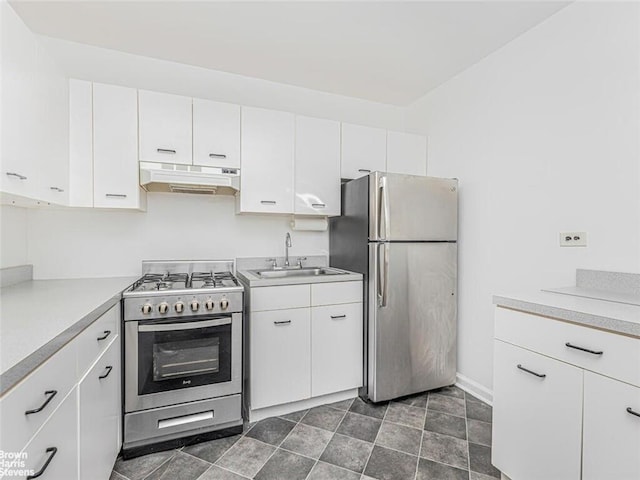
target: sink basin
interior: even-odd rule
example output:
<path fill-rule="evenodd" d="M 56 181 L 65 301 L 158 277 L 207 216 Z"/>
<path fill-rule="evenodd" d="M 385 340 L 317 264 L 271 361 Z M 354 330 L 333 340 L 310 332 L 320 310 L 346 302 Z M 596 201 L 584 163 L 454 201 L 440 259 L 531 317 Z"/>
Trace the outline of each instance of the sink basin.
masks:
<path fill-rule="evenodd" d="M 298 277 L 312 276 L 331 275 L 340 275 L 345 274 L 345 272 L 327 267 L 305 267 L 303 268 L 294 268 L 288 269 L 282 268 L 278 269 L 258 270 L 252 270 L 251 272 L 262 278 L 275 278 Z"/>

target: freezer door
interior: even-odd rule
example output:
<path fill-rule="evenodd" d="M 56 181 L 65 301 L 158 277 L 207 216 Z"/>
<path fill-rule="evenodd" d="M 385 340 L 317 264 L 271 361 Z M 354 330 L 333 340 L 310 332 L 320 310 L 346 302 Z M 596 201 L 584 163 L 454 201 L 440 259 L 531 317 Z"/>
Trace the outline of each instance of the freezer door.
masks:
<path fill-rule="evenodd" d="M 456 371 L 456 328 L 457 320 L 456 297 L 457 245 L 453 243 L 385 243 L 369 243 L 370 269 L 368 287 L 367 349 L 368 353 L 367 395 L 374 403 L 432 389 L 455 383 Z"/>
<path fill-rule="evenodd" d="M 369 177 L 369 217 L 369 240 L 375 241 L 457 241 L 457 211 L 458 207 L 457 180 L 440 178 L 374 172 Z"/>

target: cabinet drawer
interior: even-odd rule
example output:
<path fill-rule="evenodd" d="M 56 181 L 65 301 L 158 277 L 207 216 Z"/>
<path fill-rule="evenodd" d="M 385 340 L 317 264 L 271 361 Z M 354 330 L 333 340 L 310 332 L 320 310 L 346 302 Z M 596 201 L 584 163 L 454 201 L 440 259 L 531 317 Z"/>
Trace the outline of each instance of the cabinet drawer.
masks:
<path fill-rule="evenodd" d="M 274 310 L 292 308 L 301 308 L 310 306 L 310 285 L 306 284 L 302 285 L 260 287 L 251 289 L 251 312 L 259 311 Z"/>
<path fill-rule="evenodd" d="M 120 419 L 120 374 L 121 370 L 119 340 L 110 344 L 109 348 L 104 352 L 78 386 L 79 399 L 80 469 L 80 479 L 108 479 L 120 448 L 118 440 L 118 431 Z"/>
<path fill-rule="evenodd" d="M 495 338 L 541 353 L 588 370 L 640 386 L 640 340 L 625 336 L 548 318 L 498 307 L 496 307 L 495 318 Z"/>
<path fill-rule="evenodd" d="M 350 282 L 342 282 L 311 284 L 311 304 L 314 306 L 329 305 L 362 302 L 363 296 L 363 287 L 361 281 L 352 281 Z"/>
<path fill-rule="evenodd" d="M 25 469 L 30 470 L 36 473 L 42 469 L 50 458 L 51 459 L 41 477 L 47 480 L 78 480 L 78 444 L 77 421 L 77 393 L 75 388 L 66 398 L 41 429 L 29 443 L 23 451 L 26 457 Z M 55 448 L 55 452 L 50 450 Z"/>
<path fill-rule="evenodd" d="M 580 369 L 559 361 L 501 341 L 495 340 L 494 345 L 494 389 L 492 451 L 492 463 L 509 478 L 523 480 L 559 479 L 566 480 L 579 480 L 581 467 L 582 393 L 583 373 Z"/>
<path fill-rule="evenodd" d="M 4 433 L 0 438 L 0 451 L 20 451 L 56 409 L 71 390 L 76 382 L 76 342 L 71 342 L 37 369 L 19 384 L 8 392 L 0 401 L 0 423 L 3 432 L 11 432 L 10 436 Z M 32 410 L 40 410 L 29 414 L 25 413 Z"/>
<path fill-rule="evenodd" d="M 77 368 L 78 378 L 82 377 L 95 361 L 105 350 L 118 334 L 120 322 L 120 303 L 117 303 L 82 332 L 75 341 L 78 346 L 78 361 Z"/>

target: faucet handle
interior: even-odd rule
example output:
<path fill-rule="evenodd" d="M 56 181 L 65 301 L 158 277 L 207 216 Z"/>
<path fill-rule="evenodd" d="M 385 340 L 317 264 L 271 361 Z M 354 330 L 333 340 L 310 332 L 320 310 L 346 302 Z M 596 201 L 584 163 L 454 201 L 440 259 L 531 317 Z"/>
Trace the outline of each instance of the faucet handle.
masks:
<path fill-rule="evenodd" d="M 272 262 L 271 263 L 272 268 L 276 268 L 277 266 L 277 259 L 275 258 L 268 258 L 264 261 L 268 262 Z"/>
<path fill-rule="evenodd" d="M 303 260 L 307 260 L 307 257 L 305 256 L 303 257 L 298 257 L 297 262 L 297 266 L 301 268 L 302 268 L 302 262 Z"/>

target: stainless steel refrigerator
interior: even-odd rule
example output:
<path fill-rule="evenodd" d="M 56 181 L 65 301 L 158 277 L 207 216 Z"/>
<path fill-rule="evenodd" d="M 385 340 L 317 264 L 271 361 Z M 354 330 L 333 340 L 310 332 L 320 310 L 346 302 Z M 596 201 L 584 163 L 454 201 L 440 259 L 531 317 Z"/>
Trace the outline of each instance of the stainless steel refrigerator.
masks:
<path fill-rule="evenodd" d="M 456 376 L 457 297 L 457 180 L 375 172 L 363 177 L 342 184 L 342 215 L 330 219 L 330 265 L 362 273 L 365 277 L 364 298 L 364 384 L 360 394 L 374 403 L 453 384 Z"/>

